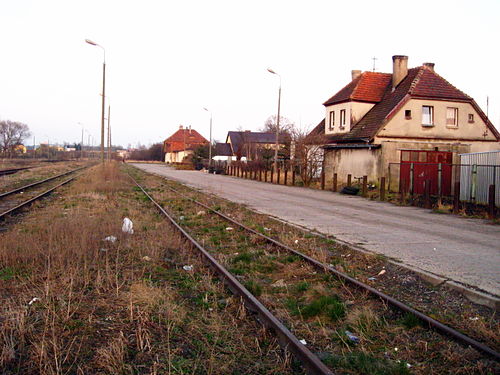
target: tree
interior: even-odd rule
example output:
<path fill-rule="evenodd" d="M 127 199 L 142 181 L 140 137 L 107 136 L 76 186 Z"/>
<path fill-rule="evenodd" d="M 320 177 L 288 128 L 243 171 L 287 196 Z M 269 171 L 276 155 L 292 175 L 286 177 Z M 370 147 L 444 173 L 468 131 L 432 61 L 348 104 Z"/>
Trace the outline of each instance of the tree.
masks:
<path fill-rule="evenodd" d="M 292 135 L 295 129 L 295 124 L 289 119 L 283 116 L 280 116 L 279 133 L 281 134 L 285 134 Z M 277 116 L 273 115 L 268 117 L 264 124 L 263 128 L 260 130 L 263 132 L 269 132 L 276 133 L 276 126 L 277 126 L 276 122 Z"/>
<path fill-rule="evenodd" d="M 321 174 L 323 166 L 324 154 L 324 149 L 321 147 L 324 142 L 323 135 L 319 134 L 313 134 L 313 132 L 308 132 L 307 129 L 302 129 L 294 128 L 292 133 L 293 145 L 293 158 L 295 159 L 295 163 L 298 167 L 301 178 L 305 186 L 309 186 L 313 180 Z"/>
<path fill-rule="evenodd" d="M 23 123 L 8 120 L 0 121 L 0 151 L 5 154 L 11 156 L 15 147 L 20 144 L 22 144 L 23 140 L 30 136 L 31 134 L 27 125 Z"/>

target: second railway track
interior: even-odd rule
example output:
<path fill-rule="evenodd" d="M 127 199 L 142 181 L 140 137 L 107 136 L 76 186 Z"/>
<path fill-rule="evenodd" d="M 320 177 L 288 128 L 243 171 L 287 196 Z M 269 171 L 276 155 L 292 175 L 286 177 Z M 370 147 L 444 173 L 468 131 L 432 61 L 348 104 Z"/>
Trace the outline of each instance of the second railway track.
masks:
<path fill-rule="evenodd" d="M 211 207 L 182 194 L 163 184 L 156 184 L 149 191 L 193 237 L 205 245 L 210 254 L 242 281 L 249 289 L 299 337 L 305 337 L 308 344 L 329 364 L 343 362 L 339 352 L 351 351 L 355 353 L 359 347 L 365 353 L 372 353 L 376 362 L 378 354 L 382 361 L 394 359 L 396 363 L 413 363 L 421 374 L 433 368 L 438 373 L 447 371 L 451 368 L 471 368 L 475 366 L 498 370 L 499 353 L 487 345 L 466 335 L 347 275 L 338 271 L 329 264 L 298 252 L 290 247 L 241 223 Z M 320 258 L 327 259 L 328 255 L 319 253 Z M 438 335 L 435 330 L 447 336 Z"/>
<path fill-rule="evenodd" d="M 63 181 L 58 181 L 69 175 L 77 172 L 87 167 L 84 166 L 35 182 L 6 192 L 0 193 L 0 220 L 1 220 L 19 210 L 48 195 L 59 187 L 68 183 L 76 177 L 72 177 Z"/>

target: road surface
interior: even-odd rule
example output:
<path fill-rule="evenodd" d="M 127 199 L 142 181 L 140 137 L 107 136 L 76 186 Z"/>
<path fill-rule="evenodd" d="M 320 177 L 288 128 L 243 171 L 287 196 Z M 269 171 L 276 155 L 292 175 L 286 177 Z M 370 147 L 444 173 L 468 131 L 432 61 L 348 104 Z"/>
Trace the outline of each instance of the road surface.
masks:
<path fill-rule="evenodd" d="M 463 218 L 450 215 L 433 213 L 429 210 L 413 207 L 403 207 L 384 202 L 372 201 L 359 197 L 342 195 L 337 193 L 265 183 L 228 176 L 207 174 L 197 171 L 187 171 L 175 170 L 161 164 L 133 164 L 144 170 L 160 174 L 235 202 L 244 204 L 255 210 L 325 234 L 332 235 L 341 240 L 373 252 L 383 254 L 411 267 L 423 270 L 466 285 L 478 288 L 496 296 L 500 296 L 500 226 L 490 224 L 484 220 Z"/>

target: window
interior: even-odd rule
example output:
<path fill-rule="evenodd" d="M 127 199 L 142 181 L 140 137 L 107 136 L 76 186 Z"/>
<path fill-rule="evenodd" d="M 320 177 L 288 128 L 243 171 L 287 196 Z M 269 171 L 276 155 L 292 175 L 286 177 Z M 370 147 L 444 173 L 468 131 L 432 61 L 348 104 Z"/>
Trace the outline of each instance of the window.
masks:
<path fill-rule="evenodd" d="M 468 122 L 470 123 L 474 123 L 474 114 L 469 114 L 468 117 Z"/>
<path fill-rule="evenodd" d="M 422 106 L 422 125 L 425 126 L 432 126 L 434 125 L 433 116 L 433 106 Z"/>
<path fill-rule="evenodd" d="M 449 126 L 453 126 L 457 127 L 458 125 L 458 108 L 451 107 L 447 107 L 446 118 L 446 125 Z"/>
<path fill-rule="evenodd" d="M 329 130 L 333 130 L 334 129 L 335 117 L 335 112 L 333 111 L 332 110 L 329 114 Z"/>
<path fill-rule="evenodd" d="M 346 119 L 346 110 L 344 109 L 340 111 L 340 128 L 344 128 L 345 127 Z"/>
<path fill-rule="evenodd" d="M 405 110 L 405 119 L 409 120 L 410 118 L 411 120 L 411 110 Z"/>

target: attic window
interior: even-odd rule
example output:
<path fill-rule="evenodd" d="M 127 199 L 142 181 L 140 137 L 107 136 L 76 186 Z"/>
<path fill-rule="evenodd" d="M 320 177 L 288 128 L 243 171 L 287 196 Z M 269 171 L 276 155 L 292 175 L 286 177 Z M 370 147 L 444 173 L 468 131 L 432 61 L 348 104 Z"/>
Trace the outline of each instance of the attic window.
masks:
<path fill-rule="evenodd" d="M 452 107 L 447 107 L 446 118 L 446 124 L 447 126 L 458 127 L 458 108 Z"/>
<path fill-rule="evenodd" d="M 405 110 L 405 119 L 408 120 L 412 118 L 411 115 L 411 110 Z"/>
<path fill-rule="evenodd" d="M 340 111 L 340 128 L 344 128 L 346 123 L 346 110 L 344 109 Z"/>
<path fill-rule="evenodd" d="M 474 123 L 474 114 L 468 114 L 468 122 L 470 123 Z"/>
<path fill-rule="evenodd" d="M 333 130 L 334 129 L 335 117 L 335 112 L 333 111 L 332 110 L 329 114 L 329 130 Z"/>

